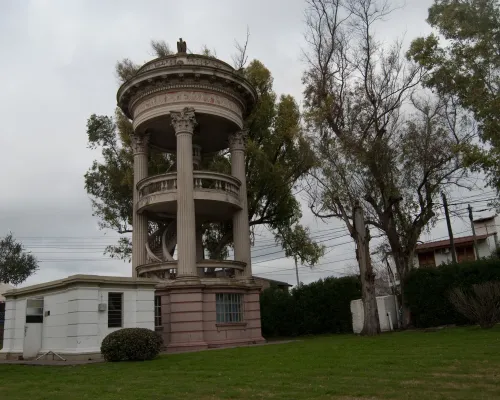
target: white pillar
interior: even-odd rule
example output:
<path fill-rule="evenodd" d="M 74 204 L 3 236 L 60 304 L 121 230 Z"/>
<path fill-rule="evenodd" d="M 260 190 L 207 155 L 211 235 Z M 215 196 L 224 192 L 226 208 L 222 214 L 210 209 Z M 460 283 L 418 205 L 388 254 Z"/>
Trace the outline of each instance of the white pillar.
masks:
<path fill-rule="evenodd" d="M 236 274 L 248 279 L 252 278 L 251 259 L 250 232 L 249 228 L 247 196 L 245 164 L 245 149 L 247 131 L 240 131 L 231 135 L 229 139 L 231 158 L 231 171 L 232 175 L 241 181 L 240 194 L 242 209 L 233 216 L 233 228 L 234 260 L 241 261 L 246 263 L 245 271 L 241 274 Z"/>
<path fill-rule="evenodd" d="M 194 128 L 196 124 L 194 109 L 185 107 L 181 112 L 170 112 L 171 120 L 176 134 L 177 142 L 177 252 L 178 256 L 177 267 L 177 278 L 188 278 L 197 277 L 196 260 L 196 240 L 195 211 L 193 195 L 193 152 L 192 139 Z"/>
<path fill-rule="evenodd" d="M 137 214 L 137 204 L 139 197 L 137 187 L 137 183 L 141 180 L 148 177 L 148 154 L 149 134 L 134 134 L 131 135 L 131 141 L 133 152 L 134 169 L 133 178 L 134 185 L 133 190 L 133 219 L 132 223 L 133 227 L 132 238 L 132 276 L 136 278 L 137 274 L 136 267 L 145 264 L 147 255 L 145 246 L 148 239 L 148 222 L 147 215 Z"/>

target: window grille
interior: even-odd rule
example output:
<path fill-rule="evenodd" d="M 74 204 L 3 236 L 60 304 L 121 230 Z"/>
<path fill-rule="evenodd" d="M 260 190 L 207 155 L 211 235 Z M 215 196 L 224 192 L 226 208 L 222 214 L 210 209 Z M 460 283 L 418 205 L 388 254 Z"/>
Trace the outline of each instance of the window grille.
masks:
<path fill-rule="evenodd" d="M 243 295 L 235 293 L 217 293 L 216 296 L 216 323 L 228 323 L 243 322 Z"/>
<path fill-rule="evenodd" d="M 161 296 L 155 296 L 154 312 L 155 322 L 155 327 L 160 327 L 162 326 L 161 311 Z"/>
<path fill-rule="evenodd" d="M 123 293 L 108 293 L 108 328 L 122 327 L 123 313 Z"/>

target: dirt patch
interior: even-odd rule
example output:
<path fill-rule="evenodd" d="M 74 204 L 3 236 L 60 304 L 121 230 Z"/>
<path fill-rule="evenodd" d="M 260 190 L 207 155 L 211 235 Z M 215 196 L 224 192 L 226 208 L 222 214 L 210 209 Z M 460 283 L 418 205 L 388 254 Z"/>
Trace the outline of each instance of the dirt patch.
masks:
<path fill-rule="evenodd" d="M 401 381 L 401 384 L 405 386 L 412 386 L 427 385 L 428 383 L 428 382 L 420 380 L 407 380 L 405 381 Z"/>

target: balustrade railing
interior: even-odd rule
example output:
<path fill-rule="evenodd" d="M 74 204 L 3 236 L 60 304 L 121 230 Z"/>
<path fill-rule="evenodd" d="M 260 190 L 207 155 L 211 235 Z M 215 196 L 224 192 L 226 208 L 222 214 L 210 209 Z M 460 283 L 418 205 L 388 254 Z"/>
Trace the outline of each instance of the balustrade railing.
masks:
<path fill-rule="evenodd" d="M 206 189 L 225 192 L 237 198 L 239 197 L 239 191 L 241 183 L 238 179 L 224 174 L 202 171 L 196 171 L 194 174 L 194 189 Z"/>
<path fill-rule="evenodd" d="M 193 178 L 194 189 L 212 190 L 219 192 L 224 192 L 236 198 L 239 198 L 239 194 L 241 182 L 237 178 L 227 175 L 219 173 L 206 171 L 194 171 Z M 148 178 L 138 183 L 139 198 L 152 194 L 177 190 L 177 173 L 169 173 Z"/>

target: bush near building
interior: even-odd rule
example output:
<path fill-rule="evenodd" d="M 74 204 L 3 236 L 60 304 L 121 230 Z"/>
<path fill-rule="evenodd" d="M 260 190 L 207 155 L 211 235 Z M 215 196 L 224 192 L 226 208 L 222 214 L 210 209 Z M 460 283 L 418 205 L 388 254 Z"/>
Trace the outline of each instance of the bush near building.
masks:
<path fill-rule="evenodd" d="M 161 336 L 151 330 L 143 328 L 125 328 L 113 332 L 105 337 L 101 345 L 101 352 L 105 360 L 114 362 L 119 361 L 142 361 L 154 359 L 159 353 L 163 342 Z"/>
<path fill-rule="evenodd" d="M 496 258 L 485 259 L 457 264 L 447 264 L 433 268 L 422 268 L 411 271 L 404 283 L 405 300 L 410 309 L 413 323 L 416 327 L 428 327 L 452 324 L 463 325 L 472 322 L 463 315 L 457 311 L 450 301 L 450 292 L 457 288 L 468 290 L 472 290 L 472 286 L 477 284 L 500 281 L 500 259 Z"/>
<path fill-rule="evenodd" d="M 361 288 L 358 276 L 338 278 L 329 278 L 294 288 L 290 292 L 274 287 L 267 289 L 262 292 L 260 300 L 261 306 L 261 312 L 262 330 L 264 337 L 286 337 L 311 334 L 338 333 L 345 333 L 352 332 L 352 318 L 350 310 L 350 301 L 361 297 Z"/>

